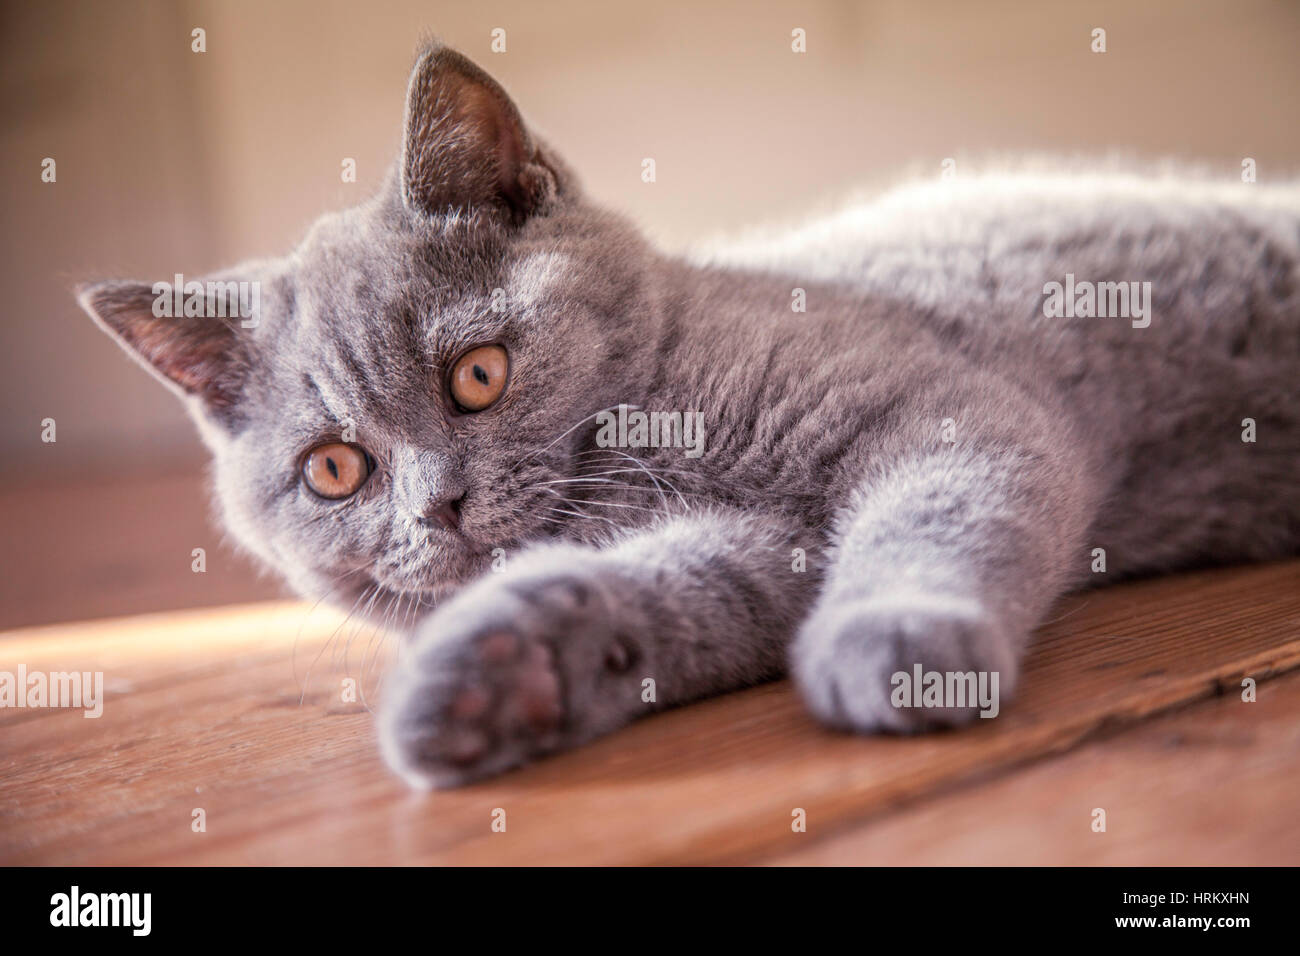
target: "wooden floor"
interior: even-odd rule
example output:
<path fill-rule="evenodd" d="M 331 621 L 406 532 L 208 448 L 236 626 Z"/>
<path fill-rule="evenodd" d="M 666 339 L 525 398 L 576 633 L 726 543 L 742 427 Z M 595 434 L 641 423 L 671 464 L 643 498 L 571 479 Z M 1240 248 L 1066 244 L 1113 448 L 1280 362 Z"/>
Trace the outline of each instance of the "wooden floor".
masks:
<path fill-rule="evenodd" d="M 1036 640 L 1018 699 L 968 730 L 920 738 L 856 738 L 828 733 L 808 719 L 788 682 L 773 684 L 649 718 L 588 748 L 468 789 L 430 794 L 410 793 L 385 771 L 377 755 L 371 716 L 362 704 L 342 702 L 342 680 L 355 677 L 373 694 L 377 682 L 373 636 L 341 629 L 334 613 L 281 601 L 33 628 L 0 634 L 0 670 L 103 670 L 108 690 L 102 718 L 86 720 L 79 711 L 0 709 L 0 863 L 132 864 L 725 863 L 810 864 L 1267 864 L 1300 862 L 1300 561 L 1138 583 L 1068 598 Z M 1240 699 L 1244 676 L 1259 682 L 1254 704 Z M 806 812 L 807 832 L 791 830 L 796 807 Z M 1106 810 L 1106 832 L 1092 831 L 1095 808 Z M 191 827 L 195 809 L 205 811 L 206 832 Z M 497 810 L 505 811 L 505 833 L 491 828 Z"/>
<path fill-rule="evenodd" d="M 190 463 L 167 468 L 156 467 L 105 478 L 94 473 L 70 481 L 66 476 L 0 483 L 0 521 L 6 547 L 0 550 L 0 629 L 162 610 L 222 605 L 282 596 L 280 584 L 258 572 L 227 543 L 213 516 L 207 480 L 198 464 Z M 195 573 L 193 550 L 204 550 L 204 571 Z"/>

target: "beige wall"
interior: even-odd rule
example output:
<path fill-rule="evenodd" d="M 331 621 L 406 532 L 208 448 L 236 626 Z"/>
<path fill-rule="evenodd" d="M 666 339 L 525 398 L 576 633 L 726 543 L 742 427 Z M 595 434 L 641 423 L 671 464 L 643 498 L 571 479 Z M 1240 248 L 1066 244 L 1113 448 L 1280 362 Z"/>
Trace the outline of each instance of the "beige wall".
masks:
<path fill-rule="evenodd" d="M 1111 2 L 706 2 L 695 0 L 619 3 L 310 1 L 6 3 L 0 63 L 4 83 L 3 174 L 6 191 L 0 326 L 0 467 L 7 477 L 103 476 L 195 457 L 198 447 L 177 406 L 82 319 L 66 290 L 82 277 L 194 275 L 251 255 L 282 253 L 320 211 L 352 203 L 371 190 L 396 149 L 405 76 L 418 35 L 431 30 L 477 59 L 505 83 L 529 120 L 568 156 L 594 195 L 636 216 L 665 245 L 806 209 L 839 191 L 915 166 L 936 171 L 942 158 L 1005 152 L 1098 153 L 1118 148 L 1140 156 L 1205 160 L 1230 171 L 1244 155 L 1256 157 L 1262 178 L 1300 168 L 1300 3 L 1279 0 Z M 792 55 L 788 37 L 793 26 L 808 30 L 808 54 Z M 641 184 L 638 165 L 645 155 L 657 159 L 658 183 Z M 1108 30 L 1108 53 L 1089 52 L 1089 32 L 1098 25 Z M 41 444 L 39 422 L 49 416 L 58 421 L 58 444 Z M 58 183 L 40 183 L 40 161 L 47 155 L 58 161 Z M 341 158 L 357 158 L 360 182 L 339 182 Z M 508 53 L 489 53 L 491 28 L 507 29 Z M 205 27 L 209 52 L 191 54 L 189 30 Z"/>

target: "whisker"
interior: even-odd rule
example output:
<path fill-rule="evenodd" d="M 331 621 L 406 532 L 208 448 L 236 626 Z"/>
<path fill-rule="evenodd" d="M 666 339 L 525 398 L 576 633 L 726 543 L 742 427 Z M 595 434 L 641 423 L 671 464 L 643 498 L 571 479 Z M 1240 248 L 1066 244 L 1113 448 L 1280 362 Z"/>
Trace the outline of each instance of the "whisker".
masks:
<path fill-rule="evenodd" d="M 334 581 L 331 587 L 320 596 L 304 614 L 295 635 L 291 652 L 291 667 L 294 680 L 301 687 L 296 670 L 297 654 L 306 622 L 325 600 L 332 597 L 342 586 L 345 581 L 352 576 L 366 569 L 366 566 L 360 566 L 343 574 Z"/>
<path fill-rule="evenodd" d="M 350 621 L 358 606 L 372 590 L 377 594 L 380 586 L 374 583 L 363 590 L 341 622 L 323 644 L 307 670 L 301 688 L 299 706 L 304 703 L 306 694 L 309 687 L 311 673 L 324 653 L 334 641 L 341 629 Z M 369 599 L 373 601 L 373 596 Z"/>
<path fill-rule="evenodd" d="M 574 459 L 600 455 L 615 455 L 644 465 L 645 463 L 617 449 L 609 448 L 601 448 L 573 454 Z M 650 467 L 657 473 L 665 473 L 678 475 L 686 478 L 697 479 L 701 477 L 698 471 L 685 469 L 664 465 L 655 464 Z M 597 466 L 605 464 L 615 464 L 615 462 L 597 462 L 593 463 Z"/>
<path fill-rule="evenodd" d="M 647 474 L 658 487 L 661 480 L 677 495 L 683 506 L 689 510 L 689 505 L 668 479 L 657 476 L 641 461 L 635 457 L 614 449 L 606 449 L 630 461 Z M 666 497 L 660 488 L 660 494 L 665 510 L 668 506 Z"/>
<path fill-rule="evenodd" d="M 396 610 L 391 599 L 381 626 L 372 631 L 362 658 L 361 675 L 359 683 L 360 691 L 360 701 L 367 711 L 373 713 L 373 709 L 370 704 L 365 689 L 369 667 L 377 663 L 379 656 L 383 651 L 391 631 L 391 626 L 400 616 L 405 630 L 406 614 L 409 614 L 409 606 L 405 614 L 402 607 L 412 595 L 395 591 Z M 418 594 L 413 595 L 418 601 Z"/>
<path fill-rule="evenodd" d="M 630 483 L 625 481 L 618 481 L 593 476 L 553 480 L 538 483 L 526 487 L 523 491 L 542 490 L 550 490 L 543 486 L 554 485 L 561 485 L 606 484 L 622 490 L 635 491 L 650 493 L 658 493 L 658 489 Z M 707 500 L 707 496 L 691 492 L 678 492 L 679 495 Z M 622 469 L 615 472 L 604 472 L 599 474 L 631 473 L 636 474 L 640 473 L 638 469 Z"/>
<path fill-rule="evenodd" d="M 641 505 L 593 500 L 581 500 L 562 497 L 557 495 L 561 500 L 576 506 L 587 505 L 622 508 L 636 510 L 656 514 L 662 514 L 661 509 L 649 507 Z"/>
<path fill-rule="evenodd" d="M 571 511 L 560 508 L 549 508 L 548 511 L 569 515 L 575 517 L 592 520 L 602 520 L 617 527 L 617 523 L 607 516 L 586 514 L 586 513 Z"/>
<path fill-rule="evenodd" d="M 371 623 L 370 619 L 375 607 L 376 603 L 383 593 L 383 586 L 377 584 L 374 592 L 360 613 L 361 620 L 359 624 Z M 355 637 L 356 630 L 355 627 L 348 641 L 349 647 L 352 637 Z M 345 652 L 344 666 L 346 667 L 346 654 Z M 334 661 L 337 667 L 337 654 Z"/>
<path fill-rule="evenodd" d="M 526 455 L 512 466 L 512 470 L 530 459 L 547 451 L 574 431 L 601 414 L 618 409 L 619 405 L 614 405 L 596 411 L 588 415 L 567 429 L 544 447 Z M 639 409 L 641 406 L 627 405 L 627 409 Z"/>

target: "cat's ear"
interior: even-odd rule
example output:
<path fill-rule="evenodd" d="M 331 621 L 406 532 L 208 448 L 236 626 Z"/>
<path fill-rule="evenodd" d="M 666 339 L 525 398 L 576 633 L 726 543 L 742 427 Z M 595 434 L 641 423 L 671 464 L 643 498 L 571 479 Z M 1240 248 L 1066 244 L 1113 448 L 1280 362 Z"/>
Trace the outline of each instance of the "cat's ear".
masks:
<path fill-rule="evenodd" d="M 206 410 L 219 414 L 236 404 L 243 375 L 242 349 L 237 330 L 238 318 L 212 318 L 216 310 L 204 308 L 205 316 L 188 316 L 173 307 L 173 295 L 167 283 L 149 285 L 123 280 L 80 285 L 75 292 L 81 306 L 114 340 L 172 390 L 183 397 L 197 399 Z"/>
<path fill-rule="evenodd" d="M 498 209 L 517 222 L 539 211 L 557 191 L 556 175 L 541 155 L 509 96 L 489 75 L 456 51 L 437 44 L 423 51 L 411 75 L 407 94 L 401 173 L 402 200 L 408 209 L 421 215 L 444 215 L 449 209 L 482 208 Z"/>

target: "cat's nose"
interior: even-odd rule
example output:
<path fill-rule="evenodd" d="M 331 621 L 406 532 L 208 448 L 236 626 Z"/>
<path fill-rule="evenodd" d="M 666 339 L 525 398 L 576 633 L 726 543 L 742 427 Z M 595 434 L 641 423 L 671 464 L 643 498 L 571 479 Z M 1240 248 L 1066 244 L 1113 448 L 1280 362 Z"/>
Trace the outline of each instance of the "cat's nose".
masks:
<path fill-rule="evenodd" d="M 459 529 L 461 504 L 467 489 L 461 473 L 445 455 L 432 451 L 412 449 L 398 450 L 394 457 L 397 490 L 402 510 L 410 519 L 427 528 L 441 528 L 453 531 Z"/>
<path fill-rule="evenodd" d="M 460 495 L 455 498 L 430 503 L 424 514 L 416 518 L 418 523 L 425 527 L 440 527 L 454 531 L 458 529 L 460 522 L 460 507 L 464 496 Z"/>

